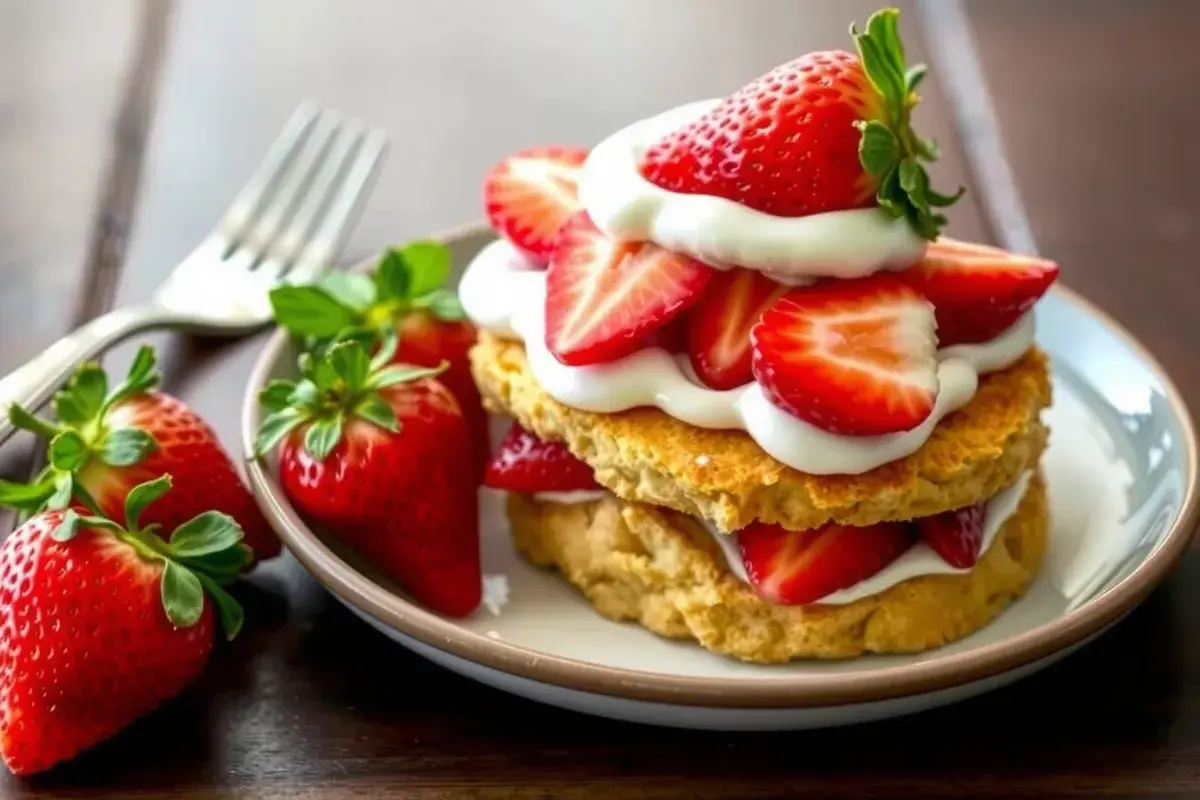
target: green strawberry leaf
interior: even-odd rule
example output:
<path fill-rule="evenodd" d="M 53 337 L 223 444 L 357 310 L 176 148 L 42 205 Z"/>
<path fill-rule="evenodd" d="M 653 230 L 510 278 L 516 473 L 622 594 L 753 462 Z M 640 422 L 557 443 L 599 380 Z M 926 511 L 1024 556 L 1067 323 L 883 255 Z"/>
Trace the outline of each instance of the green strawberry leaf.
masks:
<path fill-rule="evenodd" d="M 125 499 L 125 521 L 129 530 L 138 530 L 141 516 L 145 509 L 162 497 L 171 489 L 173 482 L 170 474 L 163 474 L 158 478 L 138 485 L 129 490 Z"/>
<path fill-rule="evenodd" d="M 329 363 L 338 379 L 345 385 L 347 391 L 356 392 L 364 386 L 370 374 L 370 360 L 365 349 L 357 341 L 342 342 L 330 349 L 328 356 Z"/>
<path fill-rule="evenodd" d="M 157 443 L 151 435 L 142 429 L 129 427 L 112 430 L 103 437 L 98 454 L 101 461 L 107 465 L 117 467 L 130 466 L 139 463 L 157 449 Z"/>
<path fill-rule="evenodd" d="M 370 361 L 370 368 L 373 373 L 389 364 L 395 355 L 399 344 L 399 338 L 394 328 L 388 327 L 377 337 L 378 349 Z"/>
<path fill-rule="evenodd" d="M 859 33 L 851 25 L 851 34 L 857 46 L 865 74 L 885 103 L 879 118 L 856 123 L 862 134 L 859 149 L 860 162 L 868 174 L 880 177 L 876 200 L 881 209 L 893 218 L 904 218 L 916 233 L 927 239 L 935 239 L 946 220 L 944 216 L 932 213 L 931 206 L 947 206 L 956 201 L 963 191 L 953 196 L 941 195 L 930 188 L 928 175 L 920 161 L 937 161 L 938 155 L 936 144 L 917 135 L 911 127 L 911 113 L 918 100 L 915 90 L 928 71 L 922 63 L 906 69 L 904 45 L 898 31 L 898 9 L 888 8 L 877 12 L 868 19 L 865 33 Z"/>
<path fill-rule="evenodd" d="M 278 412 L 288 407 L 293 393 L 296 387 L 296 382 L 288 380 L 277 379 L 269 382 L 265 388 L 260 392 L 258 397 L 260 405 L 269 412 Z"/>
<path fill-rule="evenodd" d="M 274 318 L 278 324 L 295 336 L 325 338 L 335 336 L 343 329 L 357 323 L 360 314 L 353 308 L 346 305 L 327 291 L 314 285 L 283 285 L 271 290 L 269 296 Z"/>
<path fill-rule="evenodd" d="M 884 9 L 872 15 L 868 20 L 866 32 L 860 35 L 852 24 L 850 33 L 858 48 L 864 71 L 868 79 L 883 98 L 889 111 L 889 116 L 894 118 L 905 105 L 907 95 L 905 82 L 903 48 L 896 30 L 896 16 L 898 12 L 894 9 Z"/>
<path fill-rule="evenodd" d="M 397 432 L 400 427 L 395 413 L 391 406 L 377 394 L 367 394 L 354 410 L 355 415 L 391 432 Z"/>
<path fill-rule="evenodd" d="M 237 636 L 244 624 L 244 611 L 238 602 L 230 595 L 211 577 L 200 572 L 196 576 L 216 605 L 217 613 L 227 640 L 232 640 Z"/>
<path fill-rule="evenodd" d="M 38 511 L 54 493 L 56 488 L 55 480 L 53 475 L 49 475 L 41 480 L 30 484 L 17 483 L 4 480 L 0 480 L 0 505 L 8 507 L 31 511 Z"/>
<path fill-rule="evenodd" d="M 204 607 L 204 589 L 199 578 L 189 569 L 171 560 L 167 560 L 161 579 L 161 597 L 163 606 L 169 620 L 178 627 L 186 628 L 195 625 L 202 615 Z"/>
<path fill-rule="evenodd" d="M 340 414 L 316 420 L 305 432 L 304 445 L 306 451 L 317 461 L 324 461 L 337 445 L 341 438 L 343 429 L 343 420 Z"/>
<path fill-rule="evenodd" d="M 907 89 L 910 94 L 914 92 L 925 77 L 928 70 L 927 65 L 923 64 L 917 64 L 907 70 L 905 78 L 905 82 Z"/>
<path fill-rule="evenodd" d="M 392 248 L 385 252 L 376 265 L 372 278 L 374 283 L 376 303 L 385 303 L 392 301 L 407 299 L 410 295 L 410 288 L 412 284 L 412 274 L 400 250 Z"/>
<path fill-rule="evenodd" d="M 438 376 L 449 367 L 449 361 L 443 360 L 438 367 L 429 368 L 406 365 L 390 365 L 379 370 L 369 379 L 369 386 L 374 389 L 380 389 L 395 385 Z"/>
<path fill-rule="evenodd" d="M 73 539 L 77 535 L 80 525 L 80 516 L 73 510 L 69 509 L 64 513 L 59 525 L 51 531 L 51 536 L 55 541 L 62 542 L 67 542 Z"/>
<path fill-rule="evenodd" d="M 905 208 L 901 198 L 901 191 L 899 187 L 899 169 L 894 167 L 885 176 L 878 189 L 876 199 L 881 208 L 891 216 L 897 218 L 905 216 Z"/>
<path fill-rule="evenodd" d="M 67 472 L 74 472 L 80 469 L 86 462 L 89 456 L 88 447 L 81 435 L 72 430 L 65 430 L 55 436 L 51 441 L 49 447 L 49 461 L 55 469 Z"/>
<path fill-rule="evenodd" d="M 926 198 L 929 183 L 928 176 L 924 169 L 913 158 L 906 158 L 899 164 L 899 178 L 900 186 L 906 194 L 908 201 L 917 210 L 919 217 L 928 217 L 931 213 Z"/>
<path fill-rule="evenodd" d="M 930 206 L 937 207 L 946 207 L 953 204 L 965 194 L 965 187 L 961 186 L 954 195 L 943 195 L 932 189 L 927 186 L 925 192 L 926 200 Z"/>
<path fill-rule="evenodd" d="M 69 472 L 59 472 L 55 478 L 55 487 L 53 493 L 45 504 L 46 510 L 58 510 L 67 507 L 70 503 L 73 494 L 74 484 L 73 475 Z"/>
<path fill-rule="evenodd" d="M 433 291 L 423 297 L 420 305 L 428 309 L 437 319 L 447 322 L 458 322 L 466 319 L 466 315 L 457 293 L 453 289 L 441 288 Z"/>
<path fill-rule="evenodd" d="M 161 377 L 156 368 L 156 358 L 154 348 L 144 345 L 139 348 L 124 380 L 118 386 L 113 389 L 104 402 L 100 413 L 106 411 L 127 398 L 147 392 L 154 388 L 158 383 Z"/>
<path fill-rule="evenodd" d="M 233 582 L 241 572 L 253 559 L 253 551 L 242 542 L 235 546 L 197 558 L 179 557 L 179 562 L 200 574 L 209 576 L 222 585 Z"/>
<path fill-rule="evenodd" d="M 18 404 L 14 403 L 9 407 L 9 421 L 17 428 L 31 432 L 38 436 L 51 440 L 58 432 L 58 428 L 54 425 L 37 417 Z"/>
<path fill-rule="evenodd" d="M 884 124 L 876 120 L 871 120 L 858 125 L 862 131 L 859 149 L 860 162 L 870 175 L 885 175 L 895 164 L 899 156 L 899 144 L 891 130 Z"/>
<path fill-rule="evenodd" d="M 75 426 L 82 426 L 90 421 L 93 417 L 80 401 L 76 394 L 67 389 L 63 389 L 56 393 L 52 400 L 52 407 L 58 420 L 68 425 Z"/>
<path fill-rule="evenodd" d="M 892 8 L 878 10 L 868 20 L 866 34 L 878 44 L 881 50 L 893 64 L 903 65 L 905 61 L 905 55 L 903 43 L 898 31 L 898 10 Z"/>
<path fill-rule="evenodd" d="M 451 264 L 450 250 L 444 244 L 432 241 L 418 241 L 407 244 L 398 251 L 408 270 L 409 278 L 407 297 L 420 297 L 442 287 L 448 278 Z"/>
<path fill-rule="evenodd" d="M 376 294 L 374 285 L 371 279 L 365 275 L 358 273 L 352 273 L 339 270 L 331 270 L 323 275 L 316 284 L 343 305 L 362 313 L 374 303 Z"/>
<path fill-rule="evenodd" d="M 97 364 L 85 364 L 74 373 L 67 385 L 67 390 L 75 396 L 78 405 L 85 415 L 85 419 L 91 419 L 99 414 L 104 404 L 107 393 L 107 375 Z"/>
<path fill-rule="evenodd" d="M 197 559 L 232 548 L 243 539 L 243 531 L 234 519 L 228 515 L 217 511 L 207 511 L 181 524 L 170 536 L 169 543 L 172 554 L 178 558 Z"/>
<path fill-rule="evenodd" d="M 273 450 L 291 432 L 306 421 L 306 416 L 301 409 L 288 407 L 268 415 L 263 421 L 256 435 L 255 444 L 255 458 L 261 458 Z"/>

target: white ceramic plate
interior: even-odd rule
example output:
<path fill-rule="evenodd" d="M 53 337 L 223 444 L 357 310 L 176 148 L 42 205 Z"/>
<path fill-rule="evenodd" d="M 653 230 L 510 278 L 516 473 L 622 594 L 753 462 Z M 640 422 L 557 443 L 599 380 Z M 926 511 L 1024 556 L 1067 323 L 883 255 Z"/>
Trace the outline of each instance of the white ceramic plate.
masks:
<path fill-rule="evenodd" d="M 873 656 L 838 662 L 799 662 L 777 666 L 752 665 L 709 653 L 697 645 L 662 639 L 640 627 L 605 621 L 562 578 L 526 564 L 513 549 L 499 496 L 486 493 L 481 508 L 488 604 L 468 620 L 452 620 L 424 611 L 337 540 L 307 526 L 291 509 L 268 465 L 247 459 L 248 473 L 259 503 L 297 559 L 354 612 L 397 642 L 463 675 L 535 700 L 607 717 L 690 728 L 775 730 L 836 725 L 898 715 L 952 702 L 1009 683 L 1073 651 L 1129 613 L 1169 571 L 1185 549 L 1197 518 L 1197 456 L 1191 416 L 1164 372 L 1122 328 L 1069 291 L 1057 287 L 1038 306 L 1039 344 L 1052 358 L 1055 401 L 1046 414 L 1052 441 L 1043 462 L 1051 495 L 1052 535 L 1042 570 L 1027 595 L 982 630 L 947 647 L 914 656 Z M 242 432 L 247 454 L 260 418 L 255 396 L 268 379 L 292 373 L 295 355 L 285 334 L 279 332 L 267 343 L 247 390 Z M 459 269 L 492 237 L 489 230 L 473 228 L 447 237 Z"/>

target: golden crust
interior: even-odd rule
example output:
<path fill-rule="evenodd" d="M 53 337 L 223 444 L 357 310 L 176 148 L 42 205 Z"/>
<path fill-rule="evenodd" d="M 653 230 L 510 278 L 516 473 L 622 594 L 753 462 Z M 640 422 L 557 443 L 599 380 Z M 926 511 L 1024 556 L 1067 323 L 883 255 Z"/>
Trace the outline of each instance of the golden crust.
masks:
<path fill-rule="evenodd" d="M 941 646 L 981 628 L 1027 589 L 1042 560 L 1048 528 L 1048 507 L 1044 484 L 1039 473 L 1032 481 L 1016 513 L 1002 527 L 991 548 L 968 574 L 915 577 L 879 594 L 840 606 L 785 606 L 768 604 L 728 571 L 723 555 L 699 522 L 677 512 L 624 502 L 614 497 L 576 505 L 541 503 L 526 495 L 509 495 L 508 512 L 517 548 L 535 565 L 558 568 L 604 617 L 617 621 L 632 620 L 665 637 L 695 640 L 711 651 L 751 662 L 778 663 L 801 658 L 846 658 L 868 653 L 913 653 Z"/>
<path fill-rule="evenodd" d="M 963 506 L 992 495 L 1038 461 L 1048 438 L 1039 413 L 1052 399 L 1046 356 L 1035 348 L 1012 368 L 982 377 L 977 394 L 965 408 L 943 420 L 920 451 L 861 475 L 813 476 L 789 468 L 767 455 L 744 432 L 702 429 L 683 423 L 652 407 L 600 415 L 570 408 L 548 397 L 528 368 L 522 344 L 483 333 L 471 352 L 472 371 L 489 411 L 511 415 L 542 438 L 564 441 L 572 452 L 593 467 L 597 481 L 624 500 L 663 506 L 707 519 L 723 531 L 737 530 L 758 519 L 794 530 L 813 528 L 831 520 L 856 525 L 928 515 Z"/>

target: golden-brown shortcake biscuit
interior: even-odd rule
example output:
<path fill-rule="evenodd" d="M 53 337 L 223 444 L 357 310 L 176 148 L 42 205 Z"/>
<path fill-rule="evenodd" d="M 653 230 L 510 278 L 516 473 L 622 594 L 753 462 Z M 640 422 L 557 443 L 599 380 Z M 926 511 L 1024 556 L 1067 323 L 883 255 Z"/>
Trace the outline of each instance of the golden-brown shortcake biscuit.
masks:
<path fill-rule="evenodd" d="M 867 653 L 909 653 L 937 647 L 980 629 L 1027 589 L 1042 560 L 1048 529 L 1048 500 L 1040 472 L 1033 477 L 1016 512 L 1002 525 L 991 546 L 968 574 L 918 576 L 875 595 L 844 605 L 783 606 L 767 602 L 729 571 L 723 552 L 700 522 L 684 514 L 620 500 L 616 496 L 573 505 L 540 502 L 527 495 L 509 495 L 508 513 L 516 546 L 535 565 L 557 568 L 604 616 L 617 621 L 636 621 L 659 635 L 695 640 L 711 651 L 751 662 L 776 663 L 801 658 L 845 658 Z"/>
<path fill-rule="evenodd" d="M 490 411 L 509 415 L 543 439 L 562 441 L 594 470 L 597 481 L 624 500 L 666 507 L 708 519 L 721 530 L 734 531 L 758 519 L 796 531 L 817 527 L 831 520 L 854 525 L 931 515 L 992 496 L 1038 462 L 1049 436 L 1039 416 L 1052 399 L 1047 357 L 1035 348 L 1009 369 L 981 377 L 977 394 L 966 407 L 942 420 L 925 446 L 911 455 L 860 475 L 812 476 L 787 467 L 766 454 L 742 431 L 700 429 L 650 407 L 610 415 L 575 410 L 550 398 L 529 370 L 522 344 L 483 333 L 471 352 L 472 372 Z"/>

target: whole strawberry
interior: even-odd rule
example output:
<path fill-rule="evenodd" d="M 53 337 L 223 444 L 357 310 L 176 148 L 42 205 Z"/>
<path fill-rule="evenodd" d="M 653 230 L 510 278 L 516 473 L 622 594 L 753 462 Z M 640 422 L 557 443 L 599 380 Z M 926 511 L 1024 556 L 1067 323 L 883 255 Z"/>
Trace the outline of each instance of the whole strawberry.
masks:
<path fill-rule="evenodd" d="M 53 400 L 55 421 L 40 420 L 16 404 L 9 410 L 13 424 L 48 439 L 48 465 L 30 485 L 0 483 L 0 502 L 28 514 L 67 507 L 72 501 L 111 519 L 122 522 L 126 495 L 133 487 L 167 473 L 173 476 L 175 490 L 149 510 L 146 522 L 168 533 L 204 510 L 218 510 L 233 517 L 245 533 L 246 541 L 259 561 L 279 554 L 281 546 L 210 425 L 183 401 L 155 389 L 160 379 L 152 347 L 140 348 L 125 379 L 110 390 L 107 374 L 95 364 L 83 364 Z"/>
<path fill-rule="evenodd" d="M 279 470 L 283 489 L 297 510 L 361 552 L 419 602 L 449 616 L 466 616 L 480 603 L 482 585 L 476 477 L 467 427 L 455 397 L 435 379 L 444 365 L 434 369 L 394 364 L 395 335 L 387 336 L 372 359 L 363 343 L 353 339 L 335 343 L 319 356 L 302 355 L 300 382 L 275 381 L 262 392 L 261 402 L 270 413 L 264 421 L 255 448 L 260 457 L 280 445 Z"/>
<path fill-rule="evenodd" d="M 906 216 L 920 235 L 932 240 L 945 219 L 931 208 L 952 204 L 958 196 L 944 196 L 931 189 L 922 161 L 937 160 L 936 146 L 912 132 L 910 116 L 919 99 L 914 91 L 926 71 L 922 64 L 906 70 L 903 44 L 896 29 L 898 11 L 885 8 L 870 17 L 865 34 L 851 30 L 859 54 L 837 51 L 813 52 L 775 68 L 728 97 L 710 111 L 646 149 L 641 165 L 642 174 L 650 181 L 671 191 L 720 196 L 774 216 L 793 217 L 878 205 L 894 217 Z"/>
<path fill-rule="evenodd" d="M 21 776 L 44 771 L 109 737 L 183 690 L 204 668 L 213 645 L 214 607 L 228 638 L 236 636 L 243 619 L 240 606 L 223 590 L 250 558 L 239 527 L 230 516 L 209 511 L 186 522 L 164 538 L 150 526 L 141 527 L 142 511 L 170 489 L 170 476 L 134 487 L 126 497 L 125 526 L 103 517 L 82 516 L 74 509 L 43 511 L 32 516 L 0 545 L 0 756 L 11 771 Z"/>
<path fill-rule="evenodd" d="M 468 352 L 476 340 L 476 330 L 465 318 L 454 292 L 444 287 L 451 264 L 450 251 L 440 243 L 422 241 L 386 251 L 370 274 L 331 272 L 314 285 L 277 287 L 270 296 L 276 322 L 316 350 L 339 339 L 358 338 L 366 343 L 386 330 L 396 330 L 400 340 L 393 362 L 434 368 L 446 360 L 450 366 L 438 378 L 454 394 L 466 418 L 479 470 L 488 454 L 488 419 L 470 371 Z"/>

